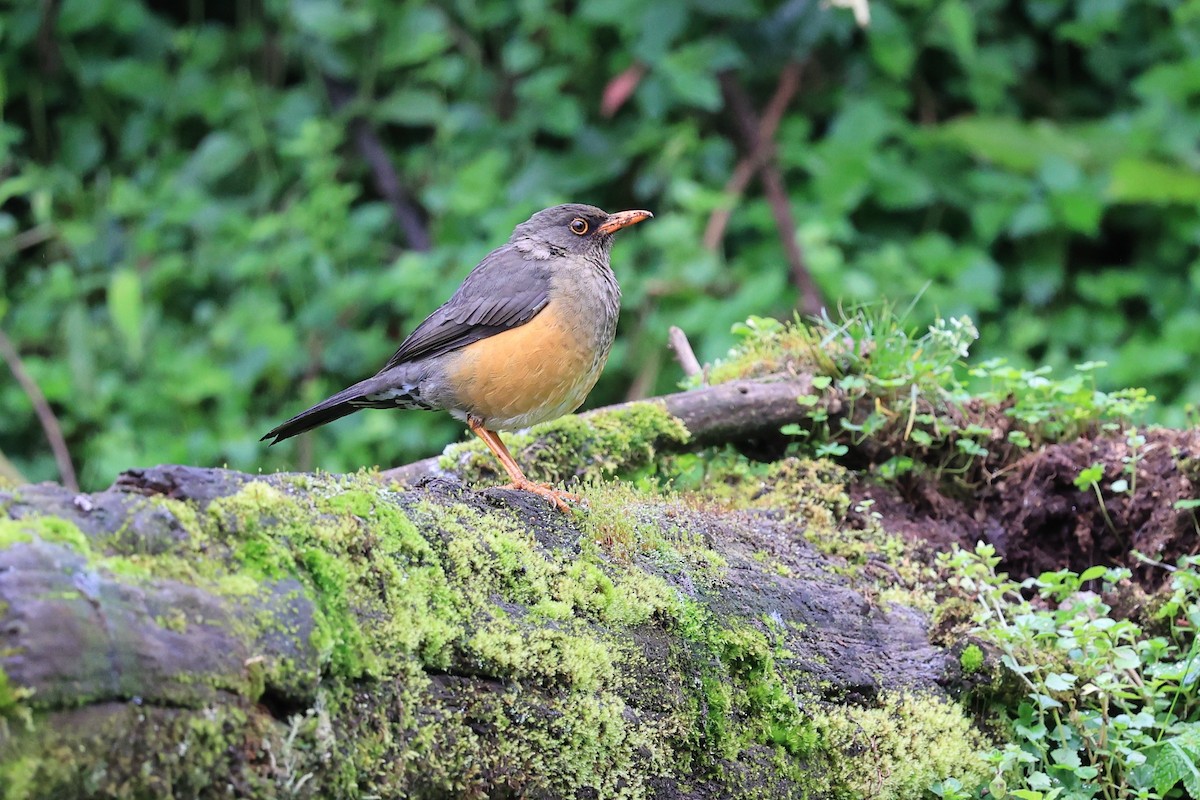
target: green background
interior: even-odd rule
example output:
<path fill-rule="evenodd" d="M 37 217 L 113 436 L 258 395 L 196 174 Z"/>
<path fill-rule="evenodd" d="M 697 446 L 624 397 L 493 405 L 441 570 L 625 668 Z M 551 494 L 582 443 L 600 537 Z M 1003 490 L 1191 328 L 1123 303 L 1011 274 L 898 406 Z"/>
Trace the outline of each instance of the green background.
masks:
<path fill-rule="evenodd" d="M 761 112 L 789 61 L 802 65 L 800 86 L 774 138 L 800 246 L 829 306 L 920 297 L 908 318 L 920 329 L 939 315 L 971 314 L 983 334 L 974 353 L 1030 365 L 1105 360 L 1101 388 L 1143 385 L 1160 398 L 1159 422 L 1180 423 L 1200 384 L 1200 2 L 1196 0 L 904 0 L 870 3 L 871 24 L 860 30 L 850 11 L 807 2 L 633 0 L 424 2 L 61 0 L 0 5 L 0 324 L 59 417 L 85 488 L 106 487 L 122 468 L 166 462 L 271 470 L 391 465 L 437 452 L 462 429 L 443 414 L 366 412 L 269 450 L 257 438 L 276 422 L 379 368 L 407 331 L 448 296 L 470 268 L 534 210 L 564 200 L 655 211 L 656 220 L 620 235 L 613 259 L 626 296 L 617 347 L 589 406 L 672 389 L 682 376 L 663 346 L 669 324 L 686 330 L 703 361 L 721 357 L 731 344 L 730 325 L 752 314 L 789 316 L 798 301 L 769 205 L 757 180 L 736 200 L 721 191 L 745 151 L 718 77 L 732 73 Z M 53 459 L 26 394 L 5 370 L 0 381 L 0 450 L 31 480 L 56 478 Z M 354 118 L 373 130 L 427 228 L 432 249 L 415 251 L 380 193 L 355 138 Z M 645 74 L 615 115 L 600 110 L 606 85 L 637 63 Z M 700 242 L 710 213 L 729 204 L 734 209 L 724 241 L 714 253 Z"/>

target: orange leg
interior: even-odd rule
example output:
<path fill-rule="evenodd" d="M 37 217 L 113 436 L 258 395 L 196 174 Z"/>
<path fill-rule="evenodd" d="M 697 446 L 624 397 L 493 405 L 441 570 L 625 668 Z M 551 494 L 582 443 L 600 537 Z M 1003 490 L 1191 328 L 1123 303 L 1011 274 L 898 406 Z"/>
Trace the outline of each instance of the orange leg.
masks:
<path fill-rule="evenodd" d="M 469 416 L 467 421 L 471 431 L 480 437 L 497 458 L 513 482 L 506 487 L 531 492 L 545 498 L 561 511 L 569 513 L 571 509 L 566 500 L 581 501 L 580 496 L 554 488 L 548 485 L 532 482 L 525 476 L 519 466 L 502 441 L 497 433 L 487 429 L 476 418 Z"/>

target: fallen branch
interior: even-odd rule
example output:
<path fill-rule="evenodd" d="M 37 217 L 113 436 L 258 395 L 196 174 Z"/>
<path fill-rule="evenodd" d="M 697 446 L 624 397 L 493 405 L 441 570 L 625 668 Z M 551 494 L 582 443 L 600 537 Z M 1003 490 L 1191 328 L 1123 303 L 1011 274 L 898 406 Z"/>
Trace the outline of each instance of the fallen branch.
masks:
<path fill-rule="evenodd" d="M 73 492 L 79 492 L 79 487 L 70 454 L 57 419 L 40 388 L 26 370 L 17 350 L 4 332 L 0 330 L 0 356 L 4 359 L 13 375 L 29 399 L 44 431 L 55 458 L 62 484 Z"/>
<path fill-rule="evenodd" d="M 785 424 L 802 422 L 808 410 L 797 402 L 798 397 L 812 392 L 811 375 L 801 374 L 786 379 L 743 380 L 672 394 L 637 402 L 659 402 L 671 414 L 681 420 L 690 435 L 686 444 L 665 438 L 652 444 L 660 451 L 696 450 L 723 444 L 742 445 L 764 439 L 782 439 L 778 429 Z M 423 478 L 448 474 L 439 465 L 439 457 L 433 457 L 391 469 L 381 473 L 384 479 L 411 485 Z M 585 412 L 582 416 L 587 417 L 626 408 L 630 403 L 622 403 Z"/>

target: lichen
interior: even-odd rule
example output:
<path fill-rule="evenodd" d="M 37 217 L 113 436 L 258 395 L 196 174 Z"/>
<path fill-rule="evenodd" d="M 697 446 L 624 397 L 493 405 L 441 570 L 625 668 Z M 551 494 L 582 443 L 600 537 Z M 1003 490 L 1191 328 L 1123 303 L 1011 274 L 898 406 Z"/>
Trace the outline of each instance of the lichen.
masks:
<path fill-rule="evenodd" d="M 868 708 L 850 706 L 826 709 L 815 715 L 814 724 L 824 743 L 824 755 L 828 762 L 828 791 L 837 798 L 871 797 L 880 800 L 903 800 L 924 796 L 933 782 L 953 777 L 967 787 L 979 786 L 985 779 L 988 767 L 982 755 L 987 743 L 973 727 L 960 706 L 935 695 L 904 692 L 889 692 L 881 695 L 877 706 Z"/>

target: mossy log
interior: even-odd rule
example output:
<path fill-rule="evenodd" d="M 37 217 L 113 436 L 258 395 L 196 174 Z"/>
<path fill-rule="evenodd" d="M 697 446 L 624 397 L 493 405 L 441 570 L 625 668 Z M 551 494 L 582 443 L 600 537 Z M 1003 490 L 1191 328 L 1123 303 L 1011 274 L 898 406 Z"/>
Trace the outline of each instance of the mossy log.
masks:
<path fill-rule="evenodd" d="M 371 474 L 254 476 L 221 470 L 166 466 L 127 473 L 109 491 L 77 496 L 56 485 L 38 485 L 0 493 L 0 789 L 7 798 L 713 797 L 918 797 L 932 779 L 976 774 L 974 729 L 941 687 L 958 662 L 929 642 L 926 615 L 904 605 L 866 598 L 845 578 L 845 562 L 820 552 L 808 539 L 836 534 L 845 514 L 845 494 L 800 465 L 794 481 L 776 495 L 787 511 L 703 507 L 598 481 L 581 488 L 589 507 L 569 517 L 522 493 L 437 480 L 403 491 Z"/>
<path fill-rule="evenodd" d="M 789 438 L 780 434 L 780 427 L 789 424 L 811 424 L 806 408 L 797 403 L 798 398 L 812 392 L 812 375 L 802 373 L 755 380 L 740 380 L 596 409 L 579 415 L 582 419 L 601 418 L 651 404 L 659 406 L 683 425 L 687 432 L 685 437 L 673 436 L 669 429 L 660 431 L 651 443 L 659 450 L 697 450 L 707 447 L 733 444 L 750 455 L 780 456 Z M 407 484 L 414 484 L 427 477 L 441 477 L 460 471 L 441 457 L 433 457 L 396 467 L 382 474 L 388 479 Z"/>

